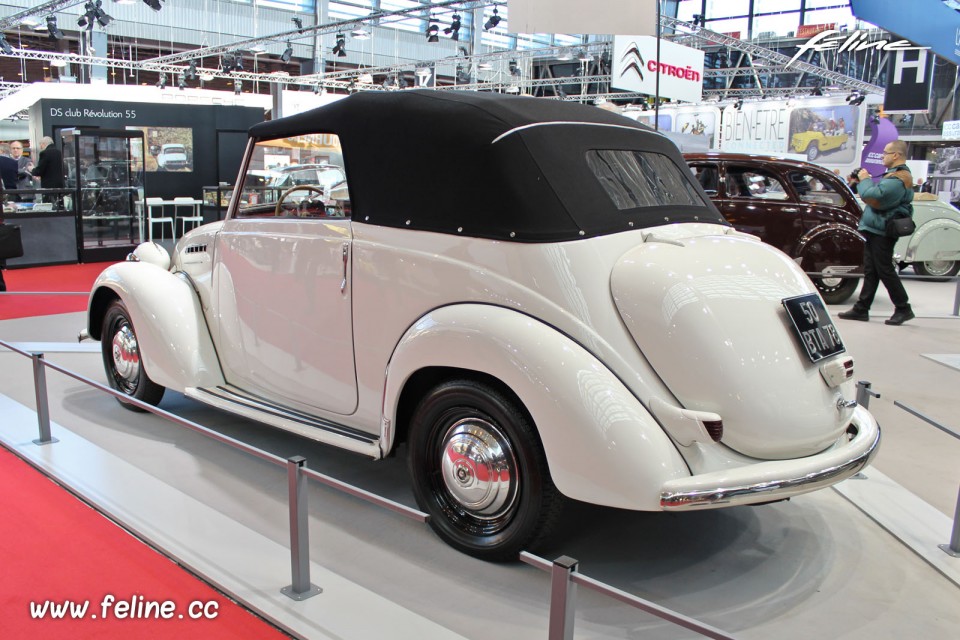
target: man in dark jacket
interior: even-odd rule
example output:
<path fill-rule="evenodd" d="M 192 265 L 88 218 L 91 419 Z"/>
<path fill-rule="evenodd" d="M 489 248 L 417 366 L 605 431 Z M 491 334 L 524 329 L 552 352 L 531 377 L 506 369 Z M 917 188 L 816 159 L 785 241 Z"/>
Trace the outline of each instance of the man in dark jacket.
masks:
<path fill-rule="evenodd" d="M 53 143 L 52 137 L 44 137 L 40 142 L 40 151 L 38 163 L 31 171 L 32 175 L 39 177 L 41 181 L 41 188 L 63 188 L 64 184 L 62 154 Z"/>
<path fill-rule="evenodd" d="M 17 189 L 18 171 L 18 164 L 16 160 L 6 153 L 5 149 L 0 155 L 0 181 L 1 179 L 5 190 L 12 190 Z"/>
<path fill-rule="evenodd" d="M 900 325 L 915 317 L 910 306 L 907 293 L 899 277 L 893 261 L 894 248 L 898 238 L 887 236 L 885 226 L 888 219 L 896 213 L 901 212 L 912 216 L 913 185 L 912 174 L 905 163 L 906 143 L 899 140 L 886 144 L 883 154 L 883 163 L 887 170 L 879 182 L 875 182 L 866 170 L 860 169 L 857 191 L 866 205 L 858 229 L 866 239 L 865 252 L 864 279 L 859 298 L 852 308 L 839 314 L 840 318 L 854 320 L 868 321 L 870 308 L 880 281 L 884 284 L 896 309 L 894 314 L 884 322 L 889 325 Z"/>

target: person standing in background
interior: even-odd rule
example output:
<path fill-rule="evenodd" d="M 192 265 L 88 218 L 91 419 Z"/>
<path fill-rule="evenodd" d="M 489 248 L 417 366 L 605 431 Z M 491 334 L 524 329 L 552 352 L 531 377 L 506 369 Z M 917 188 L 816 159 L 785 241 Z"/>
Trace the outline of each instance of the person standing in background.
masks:
<path fill-rule="evenodd" d="M 32 175 L 40 178 L 41 188 L 64 188 L 64 182 L 62 155 L 59 149 L 56 148 L 51 137 L 47 136 L 41 139 L 40 144 L 40 152 L 38 162 L 31 172 Z"/>
<path fill-rule="evenodd" d="M 11 152 L 9 144 L 0 145 L 0 180 L 2 180 L 4 190 L 15 190 L 17 187 L 18 162 L 10 155 Z"/>
<path fill-rule="evenodd" d="M 24 151 L 23 142 L 16 140 L 10 143 L 11 157 L 18 161 L 18 172 L 17 189 L 30 189 L 34 187 L 34 181 L 33 177 L 29 175 L 29 171 L 33 168 L 34 164 L 32 160 L 28 157 L 23 155 Z"/>

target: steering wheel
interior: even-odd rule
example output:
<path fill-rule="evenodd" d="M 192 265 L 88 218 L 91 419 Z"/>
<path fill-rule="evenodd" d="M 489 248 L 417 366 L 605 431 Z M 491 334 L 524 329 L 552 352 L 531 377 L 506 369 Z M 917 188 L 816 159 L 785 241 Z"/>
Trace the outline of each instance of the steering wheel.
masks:
<path fill-rule="evenodd" d="M 278 199 L 274 214 L 276 218 L 281 216 L 282 205 L 285 199 L 293 192 L 301 190 L 312 191 L 318 194 L 322 197 L 325 195 L 323 190 L 320 186 L 304 184 L 306 185 L 297 185 L 290 188 L 283 192 Z"/>

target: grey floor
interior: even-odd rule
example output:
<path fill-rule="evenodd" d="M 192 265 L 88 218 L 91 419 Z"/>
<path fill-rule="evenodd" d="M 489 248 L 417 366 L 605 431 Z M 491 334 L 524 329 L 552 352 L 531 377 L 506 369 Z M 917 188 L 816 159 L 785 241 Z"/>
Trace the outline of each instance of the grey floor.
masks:
<path fill-rule="evenodd" d="M 869 324 L 835 320 L 856 362 L 856 378 L 870 381 L 881 396 L 869 405 L 884 429 L 883 449 L 865 478 L 779 504 L 685 514 L 635 513 L 575 504 L 566 510 L 560 534 L 542 556 L 574 556 L 585 574 L 743 638 L 960 638 L 960 562 L 935 548 L 948 540 L 960 482 L 960 442 L 893 405 L 897 400 L 956 430 L 958 372 L 947 357 L 960 355 L 960 319 L 950 317 L 957 287 L 952 283 L 908 282 L 918 319 L 898 328 L 881 323 L 893 311 L 882 289 Z M 313 579 L 325 592 L 302 603 L 280 596 L 279 589 L 290 582 L 285 471 L 154 416 L 126 412 L 111 398 L 63 374 L 48 372 L 51 413 L 59 443 L 37 447 L 32 378 L 28 359 L 2 351 L 0 367 L 0 441 L 65 482 L 164 551 L 293 634 L 309 638 L 546 638 L 549 576 L 525 564 L 487 564 L 455 552 L 439 541 L 427 527 L 314 484 L 310 490 L 310 542 Z M 396 458 L 374 462 L 212 410 L 172 392 L 160 404 L 164 409 L 283 457 L 303 454 L 312 468 L 412 506 L 403 450 Z M 576 638 L 690 638 L 698 636 L 581 588 L 576 617 Z M 104 380 L 98 352 L 63 352 L 83 323 L 82 313 L 0 322 L 0 339 L 45 344 L 47 359 L 98 381 Z"/>

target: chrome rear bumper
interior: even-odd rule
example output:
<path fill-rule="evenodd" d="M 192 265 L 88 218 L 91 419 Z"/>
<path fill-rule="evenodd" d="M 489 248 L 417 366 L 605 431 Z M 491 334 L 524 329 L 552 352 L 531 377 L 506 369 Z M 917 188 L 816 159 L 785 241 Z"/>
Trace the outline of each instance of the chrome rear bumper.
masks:
<path fill-rule="evenodd" d="M 762 462 L 752 465 L 668 481 L 661 486 L 660 505 L 663 510 L 680 511 L 715 508 L 760 503 L 784 499 L 833 485 L 855 474 L 868 465 L 877 452 L 880 441 L 880 429 L 874 418 L 865 408 L 857 406 L 850 425 L 855 434 L 847 441 L 818 454 L 800 459 Z"/>

